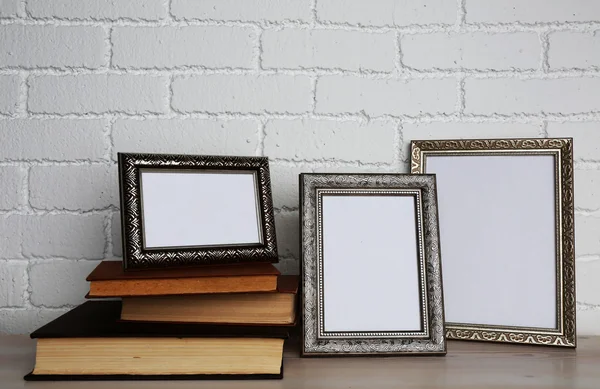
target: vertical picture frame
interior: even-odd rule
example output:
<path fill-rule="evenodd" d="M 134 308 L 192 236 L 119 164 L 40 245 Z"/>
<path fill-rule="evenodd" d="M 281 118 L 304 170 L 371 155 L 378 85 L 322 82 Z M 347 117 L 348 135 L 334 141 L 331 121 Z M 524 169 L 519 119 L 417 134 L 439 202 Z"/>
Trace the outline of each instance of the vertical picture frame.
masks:
<path fill-rule="evenodd" d="M 435 177 L 431 175 L 367 174 L 300 174 L 302 276 L 303 356 L 402 355 L 445 354 L 444 320 Z"/>
<path fill-rule="evenodd" d="M 411 173 L 416 174 L 436 174 L 438 185 L 446 312 L 446 336 L 451 339 L 572 347 L 576 347 L 576 311 L 573 167 L 573 142 L 571 138 L 547 139 L 513 139 L 415 140 L 411 142 Z"/>

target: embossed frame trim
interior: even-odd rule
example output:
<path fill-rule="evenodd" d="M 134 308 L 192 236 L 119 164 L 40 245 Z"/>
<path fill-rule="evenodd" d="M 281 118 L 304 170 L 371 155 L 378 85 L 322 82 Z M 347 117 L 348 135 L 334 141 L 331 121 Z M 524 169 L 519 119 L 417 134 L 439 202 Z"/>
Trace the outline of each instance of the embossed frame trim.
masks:
<path fill-rule="evenodd" d="M 452 339 L 572 347 L 576 347 L 576 312 L 574 210 L 573 147 L 573 138 L 520 138 L 516 139 L 472 139 L 450 140 L 415 140 L 411 142 L 411 174 L 423 174 L 426 170 L 426 157 L 432 155 L 458 156 L 463 155 L 550 155 L 554 157 L 555 165 L 555 209 L 556 221 L 555 225 L 556 247 L 556 311 L 557 329 L 552 329 L 495 325 L 483 325 L 464 323 L 446 323 L 446 337 Z"/>
<path fill-rule="evenodd" d="M 124 269 L 127 270 L 219 264 L 226 264 L 240 262 L 278 262 L 268 158 L 264 157 L 212 156 L 129 153 L 118 153 L 118 158 Z M 237 171 L 255 173 L 260 227 L 261 243 L 220 246 L 214 245 L 208 246 L 155 248 L 148 249 L 144 248 L 143 217 L 141 183 L 141 170 L 189 171 L 221 171 L 226 172 Z"/>
<path fill-rule="evenodd" d="M 404 174 L 306 174 L 300 174 L 300 216 L 302 263 L 302 304 L 303 326 L 302 356 L 379 355 L 426 354 L 445 354 L 444 317 L 437 209 L 437 196 L 434 175 L 413 176 Z M 327 333 L 322 330 L 323 324 L 322 298 L 323 292 L 322 269 L 321 236 L 319 216 L 319 203 L 325 193 L 329 194 L 358 195 L 405 195 L 415 196 L 419 202 L 416 206 L 416 223 L 418 251 L 422 266 L 419 266 L 420 281 L 424 287 L 421 291 L 421 307 L 426 313 L 421 318 L 426 321 L 421 331 L 359 332 L 343 332 Z"/>

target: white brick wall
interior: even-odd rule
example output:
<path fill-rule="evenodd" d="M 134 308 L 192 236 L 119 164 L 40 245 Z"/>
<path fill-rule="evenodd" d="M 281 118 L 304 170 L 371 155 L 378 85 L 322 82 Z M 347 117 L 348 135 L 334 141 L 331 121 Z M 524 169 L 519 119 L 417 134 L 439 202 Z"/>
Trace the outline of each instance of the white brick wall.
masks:
<path fill-rule="evenodd" d="M 240 68 L 251 68 L 253 63 L 254 42 L 256 39 L 253 28 L 242 28 L 219 26 L 202 27 L 198 26 L 183 27 L 116 27 L 112 33 L 112 41 L 113 47 L 112 64 L 118 68 L 173 68 L 189 66 L 201 66 L 219 68 L 233 67 Z M 229 50 L 222 50 L 225 46 Z"/>
<path fill-rule="evenodd" d="M 538 35 L 534 32 L 490 33 L 474 32 L 472 33 L 443 33 L 406 35 L 401 42 L 403 57 L 403 64 L 408 67 L 416 69 L 486 69 L 501 70 L 518 69 L 523 70 L 536 69 L 540 63 L 539 53 L 541 47 Z M 434 56 L 430 55 L 431 51 L 437 54 Z"/>
<path fill-rule="evenodd" d="M 394 68 L 394 60 L 396 55 L 395 34 L 391 32 L 376 34 L 357 31 L 333 30 L 283 29 L 285 30 L 270 30 L 265 32 L 262 37 L 262 67 L 267 68 L 286 68 L 293 69 L 322 68 L 352 70 L 369 70 L 385 72 L 391 72 Z"/>
<path fill-rule="evenodd" d="M 87 286 L 83 278 L 98 260 L 122 256 L 115 153 L 122 151 L 270 156 L 282 271 L 298 273 L 298 174 L 302 172 L 406 172 L 410 139 L 422 138 L 573 137 L 575 141 L 577 271 L 580 333 L 600 333 L 600 286 L 600 132 L 600 2 L 588 0 L 380 0 L 376 1 L 348 0 L 0 0 L 0 332 L 28 332 L 82 301 Z"/>
<path fill-rule="evenodd" d="M 13 74 L 4 75 L 0 74 L 0 91 L 3 91 L 0 95 L 0 114 L 14 114 L 17 110 L 19 102 L 20 84 L 20 79 L 18 75 L 11 75 Z"/>
<path fill-rule="evenodd" d="M 600 34 L 598 31 L 592 32 L 575 32 L 566 31 L 553 33 L 549 37 L 549 66 L 553 69 L 560 69 L 579 68 L 583 69 L 600 66 Z"/>
<path fill-rule="evenodd" d="M 33 68 L 40 67 L 80 67 L 93 69 L 101 67 L 104 63 L 104 59 L 109 49 L 105 43 L 106 36 L 104 28 L 97 26 L 39 26 L 12 24 L 0 26 L 0 40 L 3 44 L 0 50 L 0 66 L 5 67 Z M 35 50 L 23 50 L 24 47 L 35 48 Z"/>

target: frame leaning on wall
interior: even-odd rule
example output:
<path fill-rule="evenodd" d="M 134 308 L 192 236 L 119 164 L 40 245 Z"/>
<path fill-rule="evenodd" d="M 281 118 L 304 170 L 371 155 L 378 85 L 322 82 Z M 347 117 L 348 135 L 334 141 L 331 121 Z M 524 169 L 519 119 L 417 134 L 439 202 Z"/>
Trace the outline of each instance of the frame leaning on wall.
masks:
<path fill-rule="evenodd" d="M 546 273 L 550 274 L 540 286 L 555 293 L 546 293 L 545 301 L 550 301 L 554 311 L 547 309 L 548 322 L 553 321 L 555 326 L 525 325 L 510 325 L 505 322 L 492 323 L 486 322 L 481 313 L 469 312 L 468 316 L 472 318 L 479 315 L 483 319 L 475 322 L 453 321 L 452 300 L 448 294 L 453 287 L 462 288 L 457 283 L 468 284 L 468 275 L 471 270 L 465 267 L 450 269 L 456 275 L 450 278 L 449 266 L 458 266 L 473 261 L 485 262 L 485 258 L 475 256 L 465 247 L 469 242 L 453 242 L 451 256 L 448 248 L 441 253 L 444 257 L 444 277 L 446 309 L 446 336 L 450 339 L 456 339 L 576 347 L 576 321 L 574 229 L 573 166 L 573 149 L 572 138 L 558 139 L 416 140 L 411 143 L 411 174 L 437 173 L 439 197 L 443 200 L 450 191 L 443 191 L 456 182 L 450 176 L 455 173 L 459 178 L 469 174 L 464 170 L 453 169 L 450 158 L 443 159 L 439 157 L 485 157 L 493 165 L 499 161 L 496 157 L 523 157 L 552 156 L 546 182 L 553 182 L 553 190 L 548 189 L 547 198 L 548 208 L 554 208 L 554 213 L 544 212 L 547 222 L 544 227 L 554 239 L 537 241 L 537 245 L 543 242 L 548 252 L 552 252 L 555 259 L 547 265 Z M 457 220 L 456 214 L 463 212 L 455 202 L 443 204 L 440 200 L 440 219 L 443 230 L 441 243 L 444 250 L 444 233 L 464 227 L 465 223 Z M 503 292 L 498 290 L 489 293 L 506 294 L 508 288 L 516 295 L 523 293 L 532 285 L 514 284 L 510 278 L 504 281 Z M 513 261 L 514 269 L 524 277 L 531 277 L 532 283 L 539 275 L 541 268 L 527 270 L 525 275 L 521 267 L 525 265 L 510 257 L 504 257 L 503 261 Z M 513 159 L 513 171 L 515 176 L 529 171 L 531 160 L 524 159 L 520 160 Z M 499 245 L 509 246 L 511 242 L 501 240 L 502 230 L 496 234 L 491 234 L 494 247 L 488 247 L 479 252 L 492 252 Z M 526 207 L 516 220 L 529 217 L 538 221 Z M 478 170 L 490 180 L 494 180 L 494 174 L 481 172 L 482 167 L 478 166 L 470 172 Z M 471 201 L 477 198 L 477 185 L 487 185 L 477 181 L 474 192 L 469 193 Z M 464 195 L 472 188 L 452 188 L 453 195 L 461 190 Z M 451 220 L 444 219 L 450 206 L 455 217 Z M 525 195 L 521 188 L 513 188 L 516 197 Z M 483 159 L 471 159 L 471 166 L 483 162 Z M 468 308 L 460 308 L 461 313 L 453 316 L 467 315 Z M 494 301 L 488 301 L 489 309 L 495 310 Z M 513 313 L 521 308 L 516 300 Z M 440 171 L 445 171 L 447 182 L 441 176 Z M 495 223 L 486 228 L 500 228 Z M 520 260 L 535 259 L 535 255 Z M 533 316 L 522 321 L 534 321 Z M 434 165 L 431 157 L 439 159 Z M 509 206 L 519 207 L 518 202 Z M 434 167 L 428 168 L 428 161 Z M 465 164 L 466 159 L 459 158 Z M 459 272 L 461 280 L 456 278 Z M 518 288 L 522 288 L 520 292 L 515 292 Z M 470 232 L 464 231 L 466 237 Z M 525 175 L 522 179 L 529 180 Z"/>
<path fill-rule="evenodd" d="M 124 265 L 125 270 L 247 262 L 278 262 L 268 159 L 264 157 L 208 156 L 155 154 L 118 153 Z M 248 228 L 236 242 L 231 240 L 232 228 L 239 226 L 243 221 Z M 184 231 L 194 231 L 183 244 L 180 240 L 182 235 L 175 232 L 184 223 L 180 220 L 186 220 L 187 226 Z M 151 215 L 153 217 L 154 239 L 162 242 L 151 245 L 148 230 Z M 220 227 L 220 234 L 206 241 L 206 237 L 214 231 L 217 222 Z M 149 187 L 152 176 L 153 203 L 144 193 Z M 177 178 L 180 186 L 170 187 L 167 176 Z M 165 245 L 164 238 L 169 235 L 174 240 Z M 190 213 L 194 207 L 199 207 L 197 214 Z M 228 184 L 237 180 L 243 184 Z M 244 188 L 243 193 L 232 188 Z M 189 202 L 180 204 L 182 198 Z M 223 183 L 222 187 L 211 183 Z M 173 209 L 177 209 L 179 213 L 174 214 Z M 154 209 L 149 209 L 150 203 Z"/>
<path fill-rule="evenodd" d="M 397 174 L 300 174 L 300 208 L 302 266 L 302 304 L 303 326 L 302 355 L 307 356 L 332 356 L 376 354 L 383 355 L 410 354 L 445 354 L 444 320 L 435 177 L 431 175 L 416 176 Z M 363 235 L 353 238 L 359 230 L 338 220 L 337 225 L 326 227 L 326 222 L 333 223 L 336 218 L 345 220 L 344 216 L 332 216 L 333 202 L 341 200 L 381 206 L 381 201 L 399 201 L 411 218 L 397 217 L 403 213 L 390 213 L 385 205 L 377 211 L 365 204 L 363 216 L 385 212 L 390 215 L 386 222 L 396 225 L 383 224 L 377 216 L 367 216 L 354 221 L 362 228 L 383 231 L 392 235 L 389 241 L 403 242 L 396 250 L 367 244 L 359 249 L 368 251 L 366 255 L 332 253 L 331 249 L 340 250 L 339 242 L 358 241 L 381 241 L 384 234 L 375 231 L 370 238 Z M 365 317 L 365 304 L 376 308 L 373 312 L 378 317 L 367 324 L 354 322 L 347 317 Z M 341 206 L 337 215 L 357 215 L 357 208 Z M 342 303 L 338 300 L 331 302 L 332 296 L 356 294 L 361 298 L 356 299 L 345 297 Z M 398 284 L 413 282 L 414 288 L 402 293 Z M 327 267 L 339 259 L 339 267 L 327 277 Z M 393 290 L 397 292 L 368 297 L 380 290 Z M 324 209 L 326 197 L 331 202 L 327 220 Z M 394 265 L 399 271 L 390 275 L 390 269 L 383 264 Z M 396 313 L 396 319 L 391 319 L 384 313 Z M 413 314 L 410 323 L 402 321 Z M 332 325 L 332 316 L 337 316 L 336 324 Z M 399 237 L 396 231 L 407 231 Z M 354 267 L 355 271 L 347 271 L 347 267 Z M 408 306 L 411 310 L 402 310 L 402 306 Z M 367 218 L 372 225 L 364 224 Z M 341 229 L 345 232 L 335 235 Z"/>

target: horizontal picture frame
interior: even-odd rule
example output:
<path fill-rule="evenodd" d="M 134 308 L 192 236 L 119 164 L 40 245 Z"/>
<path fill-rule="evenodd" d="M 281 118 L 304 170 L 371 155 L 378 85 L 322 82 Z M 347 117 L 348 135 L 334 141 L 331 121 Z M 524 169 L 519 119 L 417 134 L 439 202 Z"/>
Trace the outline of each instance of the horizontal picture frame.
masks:
<path fill-rule="evenodd" d="M 572 347 L 576 347 L 576 321 L 574 229 L 573 158 L 573 139 L 522 139 L 413 140 L 411 144 L 411 172 L 415 174 L 436 174 L 438 184 L 441 240 L 446 310 L 446 336 L 451 339 Z"/>
<path fill-rule="evenodd" d="M 437 206 L 435 179 L 434 175 L 368 174 L 300 174 L 300 206 L 302 273 L 303 356 L 321 356 L 445 354 L 444 313 L 438 233 Z"/>
<path fill-rule="evenodd" d="M 118 153 L 124 269 L 128 270 L 248 262 L 278 262 L 268 159 L 264 157 L 207 156 L 129 153 Z"/>

